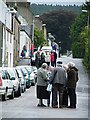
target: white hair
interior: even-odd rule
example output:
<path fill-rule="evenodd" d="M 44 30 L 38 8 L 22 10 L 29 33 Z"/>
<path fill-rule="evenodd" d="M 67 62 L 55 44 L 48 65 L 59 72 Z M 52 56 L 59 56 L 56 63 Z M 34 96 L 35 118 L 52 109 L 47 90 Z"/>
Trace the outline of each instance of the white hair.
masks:
<path fill-rule="evenodd" d="M 44 63 L 40 66 L 44 69 L 48 68 L 47 67 L 47 64 L 45 63 Z"/>
<path fill-rule="evenodd" d="M 67 67 L 75 67 L 75 63 L 71 62 L 70 61 L 67 65 L 69 66 Z"/>

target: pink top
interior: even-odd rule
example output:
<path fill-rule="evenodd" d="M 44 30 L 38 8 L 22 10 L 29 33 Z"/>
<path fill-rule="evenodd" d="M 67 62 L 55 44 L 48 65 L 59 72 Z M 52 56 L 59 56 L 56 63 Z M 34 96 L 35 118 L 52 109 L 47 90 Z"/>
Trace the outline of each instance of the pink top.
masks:
<path fill-rule="evenodd" d="M 50 57 L 51 55 L 51 62 L 54 62 L 54 53 L 51 53 Z"/>

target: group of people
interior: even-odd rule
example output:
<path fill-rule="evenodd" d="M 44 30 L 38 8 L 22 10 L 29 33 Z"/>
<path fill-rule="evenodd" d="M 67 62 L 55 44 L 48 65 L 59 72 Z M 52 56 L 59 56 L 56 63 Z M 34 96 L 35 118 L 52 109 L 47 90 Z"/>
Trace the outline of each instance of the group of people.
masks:
<path fill-rule="evenodd" d="M 50 100 L 51 101 L 51 106 L 53 107 L 54 108 L 59 108 L 57 107 L 61 108 L 63 107 L 72 108 L 76 108 L 76 86 L 78 79 L 78 69 L 76 68 L 74 63 L 70 62 L 66 65 L 57 64 L 59 65 L 55 67 L 51 66 L 48 67 L 47 63 L 43 63 L 39 69 L 38 68 L 37 75 L 37 97 L 39 100 L 39 102 L 37 106 L 40 107 L 46 107 L 46 105 L 43 104 L 43 99 L 46 99 L 47 101 L 47 106 L 49 106 L 50 106 Z M 48 84 L 52 84 L 52 91 L 50 91 L 47 91 L 47 86 Z M 52 102 L 50 99 L 50 96 L 51 92 L 52 92 Z M 48 73 L 50 73 L 49 76 L 48 78 Z M 68 100 L 69 97 L 70 103 Z M 59 100 L 58 98 L 59 96 Z"/>
<path fill-rule="evenodd" d="M 56 51 L 52 50 L 50 53 L 49 51 L 45 52 L 41 51 L 41 54 L 40 51 L 37 51 L 36 55 L 35 53 L 35 60 L 36 66 L 37 68 L 41 67 L 42 63 L 47 63 L 48 67 L 51 63 L 51 66 L 55 66 L 56 67 L 57 54 Z"/>

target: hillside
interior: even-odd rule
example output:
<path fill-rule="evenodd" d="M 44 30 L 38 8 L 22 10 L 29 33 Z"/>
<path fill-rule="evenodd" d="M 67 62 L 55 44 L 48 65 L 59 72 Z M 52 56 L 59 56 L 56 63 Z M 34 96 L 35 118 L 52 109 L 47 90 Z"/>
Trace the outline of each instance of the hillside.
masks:
<path fill-rule="evenodd" d="M 80 14 L 81 12 L 81 6 L 73 5 L 66 5 L 68 6 L 62 5 L 64 6 L 60 5 L 54 5 L 50 4 L 52 5 L 42 4 L 32 4 L 31 3 L 30 8 L 35 16 L 36 15 L 38 14 L 41 15 L 48 12 L 58 10 L 71 11 L 75 13 L 76 14 Z"/>

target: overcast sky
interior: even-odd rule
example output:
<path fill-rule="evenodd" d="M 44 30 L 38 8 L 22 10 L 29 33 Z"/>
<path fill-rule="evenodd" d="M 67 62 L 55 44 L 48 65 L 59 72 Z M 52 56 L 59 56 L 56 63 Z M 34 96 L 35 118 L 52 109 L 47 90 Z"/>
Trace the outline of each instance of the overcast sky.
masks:
<path fill-rule="evenodd" d="M 50 3 L 48 4 L 52 3 L 50 4 L 57 3 L 57 4 L 60 3 L 58 4 L 63 3 L 78 3 L 76 4 L 80 3 L 84 3 L 86 1 L 84 0 L 27 0 L 30 1 L 32 3 Z"/>

